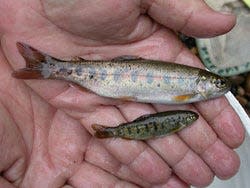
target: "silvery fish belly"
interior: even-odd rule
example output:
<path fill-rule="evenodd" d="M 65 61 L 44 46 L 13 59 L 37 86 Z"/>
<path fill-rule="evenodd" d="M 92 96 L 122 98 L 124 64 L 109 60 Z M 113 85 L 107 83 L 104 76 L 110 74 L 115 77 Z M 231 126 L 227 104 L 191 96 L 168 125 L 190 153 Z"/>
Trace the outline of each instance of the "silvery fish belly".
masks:
<path fill-rule="evenodd" d="M 138 118 L 131 122 L 121 124 L 116 127 L 109 127 L 101 125 L 95 124 L 91 126 L 95 131 L 95 136 L 99 138 L 122 137 L 120 138 L 139 140 L 145 140 L 153 138 L 172 134 L 177 132 L 190 125 L 199 118 L 198 114 L 192 111 L 177 110 L 175 111 L 169 111 L 161 112 L 153 114 L 144 115 Z"/>
<path fill-rule="evenodd" d="M 166 62 L 139 58 L 131 56 L 123 56 L 115 58 L 111 60 L 104 61 L 100 60 L 99 61 L 87 60 L 79 58 L 71 61 L 64 61 L 45 54 L 23 43 L 17 43 L 18 50 L 24 58 L 26 62 L 26 67 L 13 73 L 14 77 L 22 79 L 61 79 L 73 82 L 101 96 L 141 102 L 171 104 L 178 104 L 189 103 L 217 97 L 224 95 L 230 88 L 230 84 L 228 80 L 212 73 L 198 68 Z"/>

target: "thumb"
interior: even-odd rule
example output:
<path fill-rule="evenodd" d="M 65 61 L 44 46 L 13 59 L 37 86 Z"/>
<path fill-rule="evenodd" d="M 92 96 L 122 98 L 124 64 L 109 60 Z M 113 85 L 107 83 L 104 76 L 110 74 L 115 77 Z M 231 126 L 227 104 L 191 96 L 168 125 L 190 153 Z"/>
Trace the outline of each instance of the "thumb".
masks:
<path fill-rule="evenodd" d="M 234 26 L 236 21 L 236 17 L 233 14 L 217 12 L 213 10 L 202 0 L 177 0 L 179 1 L 173 0 L 144 0 L 144 3 L 146 3 L 148 8 L 147 11 L 148 15 L 161 24 L 165 26 L 174 30 L 179 31 L 189 36 L 200 37 L 211 37 L 226 33 Z"/>

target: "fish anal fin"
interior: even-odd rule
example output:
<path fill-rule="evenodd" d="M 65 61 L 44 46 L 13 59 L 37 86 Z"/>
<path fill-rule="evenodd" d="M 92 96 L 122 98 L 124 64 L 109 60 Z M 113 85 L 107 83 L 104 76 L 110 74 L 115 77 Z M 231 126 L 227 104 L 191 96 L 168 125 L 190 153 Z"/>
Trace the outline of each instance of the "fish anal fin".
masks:
<path fill-rule="evenodd" d="M 121 61 L 136 60 L 142 60 L 144 59 L 138 56 L 127 55 L 124 55 L 116 57 L 110 60 L 115 61 Z"/>
<path fill-rule="evenodd" d="M 199 92 L 201 96 L 205 99 L 209 98 L 208 97 L 206 93 L 204 92 Z"/>
<path fill-rule="evenodd" d="M 174 97 L 173 99 L 178 102 L 185 102 L 194 97 L 196 94 L 187 94 L 183 95 L 179 95 Z"/>

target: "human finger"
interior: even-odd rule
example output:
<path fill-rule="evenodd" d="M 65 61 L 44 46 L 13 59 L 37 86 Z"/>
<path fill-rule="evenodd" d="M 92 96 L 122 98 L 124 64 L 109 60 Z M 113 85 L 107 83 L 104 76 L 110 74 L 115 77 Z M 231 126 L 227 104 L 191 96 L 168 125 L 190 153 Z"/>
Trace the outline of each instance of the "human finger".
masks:
<path fill-rule="evenodd" d="M 12 184 L 8 181 L 5 179 L 1 177 L 0 178 L 0 187 L 9 188 L 15 188 L 16 186 Z"/>
<path fill-rule="evenodd" d="M 213 130 L 208 124 L 202 115 L 200 115 L 198 120 L 192 124 L 193 125 L 185 129 L 184 129 L 178 133 L 179 137 L 196 153 L 199 155 L 202 160 L 206 162 L 206 163 L 215 174 L 218 177 L 223 179 L 231 177 L 237 172 L 240 164 L 239 158 L 237 154 L 227 146 L 221 143 L 221 141 Z M 158 106 L 156 105 L 157 110 L 161 111 L 164 110 L 168 110 L 173 108 L 173 106 L 167 107 L 162 105 Z M 190 105 L 182 106 L 182 109 L 191 109 L 195 111 L 197 110 L 193 107 L 190 107 Z M 180 107 L 176 105 L 175 109 L 179 109 Z"/>
<path fill-rule="evenodd" d="M 245 133 L 244 135 L 245 131 L 244 128 L 238 116 L 232 108 L 227 100 L 224 97 L 222 98 L 197 103 L 195 105 L 199 111 L 205 118 L 206 120 L 216 133 L 221 140 L 228 146 L 231 148 L 236 148 L 240 145 L 241 145 L 244 139 Z"/>
<path fill-rule="evenodd" d="M 185 34 L 190 36 L 201 37 L 210 37 L 222 34 L 229 31 L 235 24 L 235 16 L 228 14 L 217 12 L 208 7 L 204 1 L 200 0 L 177 1 L 173 0 L 154 0 L 156 1 L 148 0 L 144 0 L 143 2 L 147 8 L 148 15 L 161 24 L 167 27 L 181 32 Z"/>
<path fill-rule="evenodd" d="M 86 163 L 81 164 L 78 170 L 67 182 L 67 184 L 72 186 L 75 187 L 127 187 L 135 188 L 139 187 L 137 186 L 125 181 L 123 181 L 110 174 L 95 166 L 85 162 Z"/>
<path fill-rule="evenodd" d="M 100 140 L 94 138 L 89 141 L 88 148 L 85 154 L 85 161 L 98 167 L 108 172 L 121 179 L 134 183 L 143 187 L 150 187 L 150 184 L 146 181 L 142 179 L 133 171 L 125 164 L 124 164 L 119 161 L 105 148 L 103 146 Z"/>
<path fill-rule="evenodd" d="M 0 146 L 0 151 L 1 149 L 0 158 L 0 172 L 4 179 L 1 179 L 0 184 L 1 186 L 1 183 L 7 186 L 7 182 L 11 182 L 15 184 L 15 185 L 19 184 L 21 179 L 25 173 L 26 165 L 27 167 L 26 150 L 25 143 L 21 134 L 20 134 L 18 126 L 11 116 L 9 109 L 0 102 L 0 139 L 1 137 Z M 4 100 L 1 97 L 0 100 Z"/>
<path fill-rule="evenodd" d="M 179 178 L 175 175 L 172 175 L 169 179 L 165 184 L 157 185 L 153 185 L 152 188 L 189 188 L 190 186 L 184 182 Z"/>

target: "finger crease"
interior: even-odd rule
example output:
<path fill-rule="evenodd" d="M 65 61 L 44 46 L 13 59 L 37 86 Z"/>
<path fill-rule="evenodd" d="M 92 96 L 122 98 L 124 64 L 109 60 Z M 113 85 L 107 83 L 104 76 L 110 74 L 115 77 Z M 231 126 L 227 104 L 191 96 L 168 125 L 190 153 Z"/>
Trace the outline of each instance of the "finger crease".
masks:
<path fill-rule="evenodd" d="M 193 9 L 188 15 L 184 23 L 179 29 L 179 31 L 181 31 L 182 32 L 186 27 L 189 23 L 193 15 Z"/>
<path fill-rule="evenodd" d="M 185 158 L 190 151 L 190 150 L 189 148 L 179 160 L 177 160 L 177 162 L 173 165 L 172 166 L 173 170 L 175 167 L 176 166 Z"/>
<path fill-rule="evenodd" d="M 175 57 L 173 61 L 176 62 L 178 58 L 182 53 L 184 49 L 184 45 L 181 45 L 181 47 L 179 51 Z"/>
<path fill-rule="evenodd" d="M 52 97 L 47 99 L 50 104 L 53 100 L 54 100 L 59 96 L 68 90 L 70 87 L 71 86 L 67 85 L 63 88 L 62 87 L 62 91 Z"/>
<path fill-rule="evenodd" d="M 200 157 L 201 156 L 215 144 L 218 140 L 218 138 L 216 138 L 214 142 L 208 145 L 206 149 L 202 152 L 200 153 Z"/>
<path fill-rule="evenodd" d="M 210 124 L 214 124 L 214 121 L 219 117 L 220 117 L 223 112 L 228 108 L 229 104 L 228 103 L 225 107 L 221 108 L 221 110 L 217 113 L 216 114 L 214 117 L 207 121 L 209 125 Z"/>
<path fill-rule="evenodd" d="M 135 156 L 134 159 L 133 159 L 127 163 L 125 164 L 130 167 L 131 167 L 134 162 L 147 150 L 147 147 L 144 147 L 142 151 Z"/>

